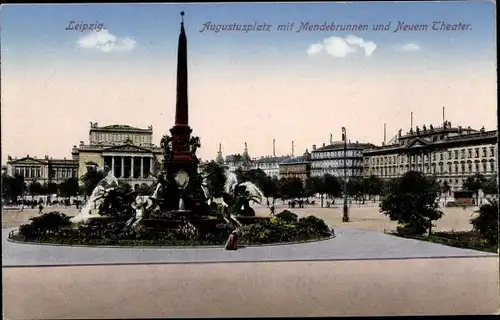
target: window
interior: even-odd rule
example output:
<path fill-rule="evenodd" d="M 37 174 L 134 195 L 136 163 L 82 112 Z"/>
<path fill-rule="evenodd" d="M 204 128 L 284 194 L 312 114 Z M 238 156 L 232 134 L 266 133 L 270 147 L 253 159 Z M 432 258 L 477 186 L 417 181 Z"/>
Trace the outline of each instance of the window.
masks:
<path fill-rule="evenodd" d="M 452 170 L 452 165 L 450 164 L 448 164 L 448 172 L 450 172 L 451 174 Z"/>
<path fill-rule="evenodd" d="M 479 173 L 480 169 L 479 163 L 475 163 L 475 169 L 477 173 L 478 171 Z"/>
<path fill-rule="evenodd" d="M 448 151 L 448 159 L 452 159 L 452 152 L 450 151 Z"/>
<path fill-rule="evenodd" d="M 443 173 L 444 171 L 443 165 L 442 162 L 439 166 L 440 173 Z"/>
<path fill-rule="evenodd" d="M 468 151 L 468 157 L 471 158 L 472 156 L 472 150 L 470 149 L 466 150 Z"/>
<path fill-rule="evenodd" d="M 461 172 L 465 172 L 465 164 L 462 164 L 461 167 Z"/>
<path fill-rule="evenodd" d="M 494 162 L 490 162 L 490 171 L 493 172 L 495 171 L 495 163 Z"/>
<path fill-rule="evenodd" d="M 460 151 L 456 150 L 454 152 L 454 158 L 457 159 L 458 159 L 458 152 Z"/>
<path fill-rule="evenodd" d="M 440 153 L 440 159 L 441 161 L 445 158 L 444 157 L 443 153 Z"/>
<path fill-rule="evenodd" d="M 465 158 L 465 149 L 462 149 L 461 152 L 461 158 Z"/>
<path fill-rule="evenodd" d="M 487 164 L 485 161 L 483 164 L 483 170 L 484 172 L 488 171 L 487 168 Z"/>
<path fill-rule="evenodd" d="M 472 164 L 469 163 L 468 166 L 468 172 L 472 172 Z"/>
<path fill-rule="evenodd" d="M 484 146 L 482 149 L 482 155 L 483 157 L 487 157 L 487 150 Z"/>
<path fill-rule="evenodd" d="M 475 157 L 478 158 L 479 156 L 479 148 L 476 148 L 475 151 Z"/>
<path fill-rule="evenodd" d="M 490 147 L 490 157 L 494 157 L 495 155 L 494 147 Z"/>

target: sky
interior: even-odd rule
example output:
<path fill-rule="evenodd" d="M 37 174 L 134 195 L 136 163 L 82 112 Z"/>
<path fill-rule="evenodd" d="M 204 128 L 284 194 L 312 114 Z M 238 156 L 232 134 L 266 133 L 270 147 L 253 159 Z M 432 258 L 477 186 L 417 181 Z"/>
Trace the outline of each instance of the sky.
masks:
<path fill-rule="evenodd" d="M 400 129 L 409 130 L 411 111 L 414 125 L 442 124 L 442 108 L 445 107 L 445 118 L 453 124 L 495 130 L 497 121 L 496 47 L 495 4 L 491 1 L 447 2 L 288 3 L 36 5 L 1 5 L 1 113 L 2 165 L 8 156 L 70 157 L 72 146 L 88 140 L 90 121 L 100 125 L 125 124 L 142 128 L 153 125 L 154 133 L 153 142 L 157 144 L 174 124 L 177 43 L 180 27 L 180 11 L 185 11 L 184 21 L 188 42 L 189 88 L 189 123 L 195 135 L 200 137 L 202 146 L 197 153 L 204 160 L 214 159 L 221 142 L 224 155 L 242 153 L 246 141 L 251 158 L 272 154 L 272 140 L 276 139 L 276 155 L 290 154 L 293 140 L 296 156 L 315 145 L 341 139 L 341 127 L 346 127 L 349 140 L 382 144 L 386 124 L 388 141 Z"/>

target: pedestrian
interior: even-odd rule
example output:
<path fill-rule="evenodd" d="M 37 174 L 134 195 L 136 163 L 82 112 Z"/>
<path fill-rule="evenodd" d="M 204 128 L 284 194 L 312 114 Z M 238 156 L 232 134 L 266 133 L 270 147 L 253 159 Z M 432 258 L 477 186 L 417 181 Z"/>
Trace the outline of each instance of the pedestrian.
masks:
<path fill-rule="evenodd" d="M 270 215 L 273 216 L 274 216 L 275 210 L 275 208 L 273 204 L 270 208 Z"/>
<path fill-rule="evenodd" d="M 229 236 L 225 246 L 225 250 L 237 250 L 237 247 L 238 233 L 235 229 Z"/>
<path fill-rule="evenodd" d="M 39 214 L 42 214 L 43 206 L 41 203 L 39 206 Z"/>

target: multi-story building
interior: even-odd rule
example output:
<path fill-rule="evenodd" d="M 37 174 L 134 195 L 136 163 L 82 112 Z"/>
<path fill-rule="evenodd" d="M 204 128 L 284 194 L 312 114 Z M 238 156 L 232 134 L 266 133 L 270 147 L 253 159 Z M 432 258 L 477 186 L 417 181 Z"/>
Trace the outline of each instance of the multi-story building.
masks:
<path fill-rule="evenodd" d="M 498 165 L 497 148 L 498 144 L 497 137 L 497 131 L 474 130 L 469 127 L 465 128 L 458 126 L 453 128 L 449 121 L 445 121 L 442 126 L 436 128 L 431 125 L 427 128 L 424 124 L 421 130 L 417 127 L 402 135 L 401 131 L 386 145 L 369 149 L 364 151 L 364 175 L 374 175 L 384 178 L 396 178 L 411 170 L 417 171 L 436 176 L 437 180 L 441 182 L 447 181 L 452 190 L 459 190 L 467 177 L 477 173 L 487 176 L 497 175 Z"/>
<path fill-rule="evenodd" d="M 344 146 L 344 141 L 337 141 L 327 145 L 323 144 L 321 148 L 316 148 L 316 145 L 313 145 L 311 156 L 311 176 L 318 177 L 328 174 L 338 177 L 344 177 L 344 167 L 345 169 L 346 178 L 352 177 L 361 176 L 363 169 L 363 150 L 374 147 L 374 144 L 354 142 L 356 143 L 347 142 Z M 345 154 L 344 151 L 344 147 L 345 145 Z"/>
<path fill-rule="evenodd" d="M 279 165 L 279 178 L 299 178 L 304 181 L 311 176 L 311 154 L 307 149 L 302 156 L 297 157 L 289 158 L 283 161 Z"/>
<path fill-rule="evenodd" d="M 97 123 L 90 122 L 89 143 L 81 141 L 79 146 L 74 146 L 72 152 L 73 159 L 78 162 L 78 172 L 80 176 L 86 173 L 89 166 L 96 166 L 100 168 L 108 167 L 116 178 L 132 185 L 144 183 L 149 184 L 153 182 L 153 178 L 149 173 L 155 173 L 158 163 L 160 163 L 163 155 L 161 148 L 156 146 L 152 142 L 153 129 L 151 125 L 146 129 L 137 128 L 126 125 L 114 125 L 99 127 Z"/>
<path fill-rule="evenodd" d="M 220 149 L 219 150 L 216 162 L 225 165 L 229 171 L 233 172 L 239 169 L 246 170 L 250 170 L 261 169 L 267 175 L 271 177 L 278 177 L 280 171 L 279 166 L 281 162 L 291 157 L 287 156 L 264 156 L 259 158 L 255 158 L 251 159 L 248 152 L 247 144 L 245 142 L 245 148 L 243 154 L 228 155 L 224 161 L 222 157 L 222 153 Z"/>
<path fill-rule="evenodd" d="M 13 158 L 9 155 L 8 157 L 6 173 L 12 176 L 16 175 L 23 176 L 26 182 L 35 181 L 42 183 L 42 184 L 52 182 L 59 183 L 69 178 L 78 178 L 78 161 L 71 159 L 53 159 L 46 156 L 41 159 L 27 155 L 26 157 L 19 158 Z"/>

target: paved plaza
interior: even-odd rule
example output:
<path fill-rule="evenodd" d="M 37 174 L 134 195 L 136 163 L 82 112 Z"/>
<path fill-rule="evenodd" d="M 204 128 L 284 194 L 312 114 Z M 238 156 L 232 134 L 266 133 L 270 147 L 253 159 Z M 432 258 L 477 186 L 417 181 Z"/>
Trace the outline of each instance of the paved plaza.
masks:
<path fill-rule="evenodd" d="M 4 212 L 2 233 L 4 300 L 4 314 L 7 319 L 36 318 L 40 319 L 85 318 L 274 316 L 395 315 L 494 314 L 498 309 L 498 257 L 494 254 L 450 247 L 432 243 L 396 237 L 382 233 L 383 229 L 394 229 L 395 225 L 378 212 L 378 207 L 368 206 L 351 208 L 351 223 L 341 223 L 341 209 L 312 207 L 290 210 L 301 216 L 313 214 L 324 219 L 335 228 L 336 238 L 308 243 L 275 246 L 245 247 L 237 251 L 226 251 L 219 247 L 201 248 L 143 248 L 79 247 L 20 244 L 7 241 L 8 232 L 39 213 L 35 210 Z M 470 210 L 445 208 L 445 218 L 438 222 L 437 230 L 469 230 Z M 269 215 L 265 207 L 256 207 L 257 215 Z M 61 210 L 70 216 L 76 214 L 76 209 Z M 277 212 L 286 207 L 279 205 Z"/>

